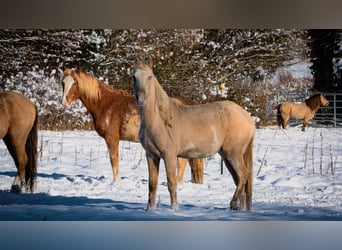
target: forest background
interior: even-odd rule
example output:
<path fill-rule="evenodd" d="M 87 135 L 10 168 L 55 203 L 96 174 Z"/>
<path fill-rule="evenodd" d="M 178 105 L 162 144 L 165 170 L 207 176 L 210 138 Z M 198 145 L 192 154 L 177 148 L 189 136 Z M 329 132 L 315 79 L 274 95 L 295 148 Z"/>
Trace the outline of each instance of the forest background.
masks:
<path fill-rule="evenodd" d="M 38 106 L 40 118 L 39 123 L 40 129 L 60 130 L 65 129 L 92 129 L 91 117 L 79 100 L 71 110 L 67 110 L 61 105 L 62 93 L 61 76 L 63 67 L 79 68 L 115 88 L 124 89 L 132 93 L 131 71 L 134 59 L 138 57 L 144 59 L 151 55 L 154 60 L 154 71 L 159 81 L 170 96 L 181 96 L 199 103 L 211 102 L 216 100 L 229 99 L 235 101 L 251 113 L 258 125 L 273 124 L 274 109 L 278 100 L 274 99 L 274 93 L 278 91 L 300 91 L 307 89 L 318 91 L 340 92 L 342 88 L 341 60 L 342 34 L 341 30 L 270 29 L 265 30 L 249 29 L 240 30 L 236 29 L 167 29 L 163 30 L 155 29 L 143 30 L 139 29 L 121 30 L 106 29 L 96 30 L 85 29 L 79 30 L 0 30 L 0 90 L 14 90 L 27 96 Z M 309 68 L 309 74 L 296 76 L 290 68 L 295 65 Z M 223 82 L 225 86 L 223 91 L 219 87 Z"/>

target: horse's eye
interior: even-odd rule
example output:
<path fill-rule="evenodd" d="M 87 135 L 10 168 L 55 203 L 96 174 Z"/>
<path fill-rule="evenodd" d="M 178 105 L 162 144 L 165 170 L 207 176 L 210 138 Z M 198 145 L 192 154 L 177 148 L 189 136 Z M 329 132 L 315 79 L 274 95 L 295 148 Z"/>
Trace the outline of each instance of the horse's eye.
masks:
<path fill-rule="evenodd" d="M 149 80 L 149 81 L 153 79 L 151 78 L 154 76 L 151 75 L 146 78 Z"/>

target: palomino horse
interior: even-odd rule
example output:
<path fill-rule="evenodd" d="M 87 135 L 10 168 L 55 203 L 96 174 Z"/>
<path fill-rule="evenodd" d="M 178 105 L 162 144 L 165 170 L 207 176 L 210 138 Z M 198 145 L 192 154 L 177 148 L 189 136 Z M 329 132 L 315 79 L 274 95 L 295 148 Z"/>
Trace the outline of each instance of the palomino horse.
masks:
<path fill-rule="evenodd" d="M 11 191 L 17 193 L 21 193 L 24 186 L 27 191 L 33 192 L 37 175 L 37 124 L 38 116 L 36 107 L 29 99 L 22 95 L 11 91 L 0 92 L 0 137 L 4 142 L 15 163 L 17 170 L 16 176 L 12 185 Z"/>
<path fill-rule="evenodd" d="M 152 70 L 152 61 L 149 57 L 148 63 L 144 64 L 137 59 L 133 71 L 133 81 L 135 98 L 140 111 L 141 123 L 139 135 L 142 144 L 146 151 L 149 173 L 149 188 L 148 209 L 155 209 L 155 204 L 160 158 L 164 159 L 172 209 L 178 209 L 176 189 L 176 157 L 201 158 L 209 156 L 218 152 L 221 156 L 231 174 L 236 185 L 236 189 L 230 204 L 231 209 L 236 210 L 245 208 L 250 211 L 252 200 L 253 160 L 253 143 L 255 128 L 253 121 L 248 112 L 232 101 L 224 101 L 190 106 L 183 104 L 174 98 L 170 98 L 162 88 Z"/>
<path fill-rule="evenodd" d="M 95 130 L 100 136 L 104 138 L 108 148 L 114 177 L 114 181 L 120 181 L 118 161 L 119 163 L 118 149 L 120 140 L 124 140 L 134 142 L 139 142 L 139 138 L 140 118 L 138 109 L 135 103 L 134 96 L 130 95 L 125 91 L 115 89 L 102 82 L 90 75 L 80 71 L 76 71 L 69 69 L 65 69 L 62 82 L 63 86 L 63 105 L 69 109 L 75 100 L 80 99 L 92 116 Z M 203 159 L 197 159 L 195 160 L 189 160 L 192 174 L 192 182 L 197 183 L 203 183 Z M 179 164 L 178 181 L 181 185 L 183 177 L 187 159 L 179 159 Z"/>
<path fill-rule="evenodd" d="M 322 93 L 314 95 L 307 99 L 302 103 L 284 102 L 278 105 L 277 110 L 277 115 L 278 125 L 285 129 L 290 118 L 299 119 L 304 119 L 303 124 L 302 131 L 305 131 L 305 128 L 309 120 L 313 118 L 315 114 L 321 105 L 324 106 L 328 106 L 329 102 Z"/>

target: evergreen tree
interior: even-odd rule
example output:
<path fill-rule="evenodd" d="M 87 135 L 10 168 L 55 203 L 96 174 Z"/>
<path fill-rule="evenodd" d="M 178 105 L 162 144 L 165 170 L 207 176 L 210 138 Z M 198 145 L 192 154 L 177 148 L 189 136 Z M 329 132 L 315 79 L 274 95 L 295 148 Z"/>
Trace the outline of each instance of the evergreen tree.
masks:
<path fill-rule="evenodd" d="M 342 89 L 341 80 L 341 66 L 339 66 L 339 55 L 341 54 L 341 50 L 339 47 L 339 42 L 341 42 L 341 30 L 327 30 L 309 30 L 310 39 L 309 41 L 309 45 L 311 49 L 310 55 L 312 63 L 311 69 L 313 73 L 314 81 L 314 88 L 319 91 L 336 91 Z"/>

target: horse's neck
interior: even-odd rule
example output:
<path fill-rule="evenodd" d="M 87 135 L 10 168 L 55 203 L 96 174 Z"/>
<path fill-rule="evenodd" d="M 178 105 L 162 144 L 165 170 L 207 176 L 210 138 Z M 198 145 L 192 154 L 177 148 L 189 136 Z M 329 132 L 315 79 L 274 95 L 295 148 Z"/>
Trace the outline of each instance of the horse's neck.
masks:
<path fill-rule="evenodd" d="M 154 123 L 152 122 L 160 119 L 159 110 L 155 101 L 151 99 L 151 100 L 146 103 L 145 104 L 143 107 L 139 107 L 141 118 L 141 122 L 147 124 Z"/>
<path fill-rule="evenodd" d="M 172 118 L 170 117 L 171 115 L 172 103 L 169 98 L 168 96 L 160 96 L 156 96 L 151 98 L 151 96 L 150 95 L 149 100 L 141 110 L 141 122 L 147 126 L 152 128 L 161 124 L 167 128 L 167 130 L 171 127 L 170 122 Z M 165 100 L 158 99 L 160 98 L 166 98 L 166 100 L 164 99 Z M 176 112 L 176 109 L 172 111 Z M 176 114 L 172 114 L 173 117 Z"/>
<path fill-rule="evenodd" d="M 314 107 L 309 109 L 313 110 L 311 111 L 313 112 L 315 112 L 313 113 L 317 112 L 318 108 L 319 110 L 320 104 L 319 104 Z"/>
<path fill-rule="evenodd" d="M 319 104 L 318 106 L 312 111 L 317 112 L 320 106 Z"/>
<path fill-rule="evenodd" d="M 100 98 L 96 100 L 90 98 L 84 94 L 81 94 L 80 99 L 84 105 L 87 109 L 90 114 L 91 114 L 93 118 L 100 112 L 107 103 L 106 102 L 103 98 L 102 100 L 101 97 L 105 96 L 106 92 L 108 92 L 108 91 L 103 85 L 102 87 L 102 83 L 100 83 L 99 86 L 99 90 Z"/>

